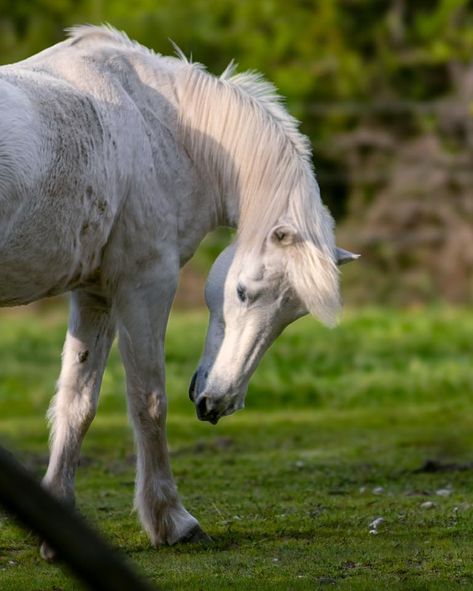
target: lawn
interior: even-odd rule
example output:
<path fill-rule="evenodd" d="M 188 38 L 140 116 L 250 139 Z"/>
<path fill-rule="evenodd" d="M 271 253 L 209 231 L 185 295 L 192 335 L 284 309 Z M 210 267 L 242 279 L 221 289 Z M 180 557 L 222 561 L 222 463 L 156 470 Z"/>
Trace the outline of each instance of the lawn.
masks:
<path fill-rule="evenodd" d="M 134 474 L 132 434 L 127 422 L 123 375 L 117 351 L 113 351 L 104 381 L 98 415 L 86 439 L 77 481 L 78 507 L 140 570 L 164 590 L 277 589 L 388 589 L 423 590 L 473 588 L 473 410 L 473 310 L 439 309 L 402 311 L 371 309 L 347 312 L 341 326 L 331 331 L 308 319 L 299 321 L 284 333 L 266 356 L 252 380 L 245 410 L 220 422 L 216 427 L 198 422 L 187 396 L 187 385 L 197 363 L 206 327 L 205 313 L 176 313 L 171 320 L 167 342 L 169 409 L 169 439 L 174 470 L 185 504 L 215 541 L 211 544 L 152 549 L 131 510 Z M 0 440 L 40 477 L 47 463 L 47 431 L 44 417 L 58 372 L 65 324 L 64 310 L 42 314 L 0 314 Z M 19 529 L 8 516 L 0 514 L 0 590 L 43 591 L 83 589 L 60 565 L 48 565 L 39 560 L 36 536 Z"/>

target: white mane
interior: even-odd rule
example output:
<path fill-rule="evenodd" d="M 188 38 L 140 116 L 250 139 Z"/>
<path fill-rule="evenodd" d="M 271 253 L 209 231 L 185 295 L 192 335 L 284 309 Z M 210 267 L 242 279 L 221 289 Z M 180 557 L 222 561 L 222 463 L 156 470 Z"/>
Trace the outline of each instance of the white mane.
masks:
<path fill-rule="evenodd" d="M 216 181 L 222 194 L 234 194 L 239 207 L 238 218 L 238 240 L 249 248 L 260 249 L 273 227 L 282 221 L 293 223 L 302 238 L 294 246 L 288 259 L 288 272 L 291 283 L 310 311 L 328 324 L 333 324 L 339 312 L 338 269 L 335 260 L 335 248 L 332 217 L 321 201 L 319 190 L 310 161 L 311 151 L 309 141 L 298 130 L 298 122 L 284 109 L 273 85 L 265 81 L 261 75 L 251 72 L 234 75 L 232 63 L 219 78 L 210 75 L 199 65 L 193 66 L 185 74 L 180 95 L 181 118 L 187 145 L 194 159 L 207 169 Z"/>
<path fill-rule="evenodd" d="M 321 201 L 319 190 L 311 164 L 311 148 L 308 139 L 298 131 L 299 124 L 285 109 L 275 87 L 256 72 L 234 73 L 235 68 L 232 62 L 219 78 L 209 74 L 201 64 L 190 62 L 176 45 L 175 47 L 179 60 L 187 65 L 176 76 L 180 115 L 185 144 L 197 166 L 212 176 L 221 195 L 233 197 L 238 210 L 234 212 L 238 223 L 238 240 L 250 248 L 261 248 L 272 228 L 284 218 L 296 227 L 301 237 L 292 252 L 292 264 L 287 265 L 291 282 L 310 311 L 328 323 L 333 323 L 340 307 L 338 292 L 338 270 L 336 265 L 332 217 Z M 87 25 L 68 29 L 73 43 L 85 39 L 94 39 L 114 43 L 149 54 L 154 53 L 110 26 L 98 27 Z"/>
<path fill-rule="evenodd" d="M 99 26 L 88 24 L 84 25 L 75 25 L 65 29 L 66 32 L 73 45 L 79 41 L 86 40 L 92 41 L 96 40 L 114 43 L 134 49 L 148 54 L 157 55 L 153 50 L 148 48 L 136 41 L 130 39 L 124 31 L 120 31 L 108 24 Z"/>

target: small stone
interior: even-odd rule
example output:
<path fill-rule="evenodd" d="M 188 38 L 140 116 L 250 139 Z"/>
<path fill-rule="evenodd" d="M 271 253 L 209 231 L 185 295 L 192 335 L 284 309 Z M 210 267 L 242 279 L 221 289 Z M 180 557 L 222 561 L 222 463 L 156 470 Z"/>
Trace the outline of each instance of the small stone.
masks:
<path fill-rule="evenodd" d="M 365 486 L 363 486 L 359 488 L 359 492 L 361 493 L 365 493 L 366 491 L 367 490 Z"/>
<path fill-rule="evenodd" d="M 369 525 L 372 529 L 376 529 L 385 521 L 384 518 L 380 517 L 378 517 L 369 524 Z"/>
<path fill-rule="evenodd" d="M 435 507 L 435 503 L 431 501 L 426 501 L 421 504 L 420 507 L 426 509 L 430 509 L 434 507 Z"/>
<path fill-rule="evenodd" d="M 370 531 L 369 529 L 369 534 L 373 535 L 377 535 L 378 533 L 377 529 L 371 529 Z"/>
<path fill-rule="evenodd" d="M 438 496 L 446 497 L 448 496 L 452 493 L 452 489 L 447 488 L 437 489 L 436 494 Z"/>
<path fill-rule="evenodd" d="M 380 487 L 377 487 L 373 488 L 373 494 L 379 495 L 384 493 L 385 491 L 384 487 L 378 486 Z"/>

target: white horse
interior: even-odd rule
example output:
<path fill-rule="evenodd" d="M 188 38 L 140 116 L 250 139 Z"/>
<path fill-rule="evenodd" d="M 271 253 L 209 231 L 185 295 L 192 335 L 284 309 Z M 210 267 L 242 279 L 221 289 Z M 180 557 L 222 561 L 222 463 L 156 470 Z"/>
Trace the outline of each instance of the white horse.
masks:
<path fill-rule="evenodd" d="M 49 412 L 51 424 L 51 456 L 43 485 L 58 497 L 73 503 L 75 473 L 83 438 L 95 414 L 101 381 L 109 350 L 118 328 L 120 350 L 126 372 L 129 410 L 134 428 L 137 451 L 136 508 L 154 545 L 204 538 L 197 520 L 183 507 L 174 482 L 168 456 L 165 427 L 166 413 L 163 340 L 181 266 L 190 258 L 205 235 L 220 224 L 239 228 L 235 242 L 219 256 L 209 276 L 206 293 L 211 318 L 204 354 L 189 389 L 200 419 L 214 422 L 242 407 L 248 380 L 264 352 L 285 326 L 309 311 L 331 326 L 335 322 L 340 309 L 337 265 L 357 256 L 335 247 L 332 218 L 322 204 L 310 160 L 309 144 L 282 106 L 272 86 L 253 73 L 234 74 L 232 65 L 217 79 L 179 53 L 177 58 L 158 56 L 109 27 L 74 27 L 68 39 L 22 62 L 0 68 L 0 305 L 24 304 L 52 294 L 72 291 L 72 305 L 57 391 Z M 43 543 L 42 556 L 51 559 L 55 552 Z"/>

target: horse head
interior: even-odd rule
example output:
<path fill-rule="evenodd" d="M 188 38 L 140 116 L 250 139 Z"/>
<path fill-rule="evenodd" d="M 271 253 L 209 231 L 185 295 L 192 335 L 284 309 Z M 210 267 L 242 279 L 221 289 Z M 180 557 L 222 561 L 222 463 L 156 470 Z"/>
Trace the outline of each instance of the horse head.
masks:
<path fill-rule="evenodd" d="M 209 326 L 204 350 L 199 366 L 192 379 L 189 394 L 196 407 L 198 418 L 215 424 L 220 418 L 243 408 L 249 380 L 264 353 L 284 328 L 297 319 L 311 312 L 330 325 L 334 324 L 340 307 L 336 266 L 359 257 L 343 249 L 334 249 L 333 259 L 327 258 L 291 224 L 278 224 L 270 232 L 260 250 L 249 250 L 237 241 L 225 249 L 214 263 L 207 280 L 205 295 L 210 314 Z"/>

